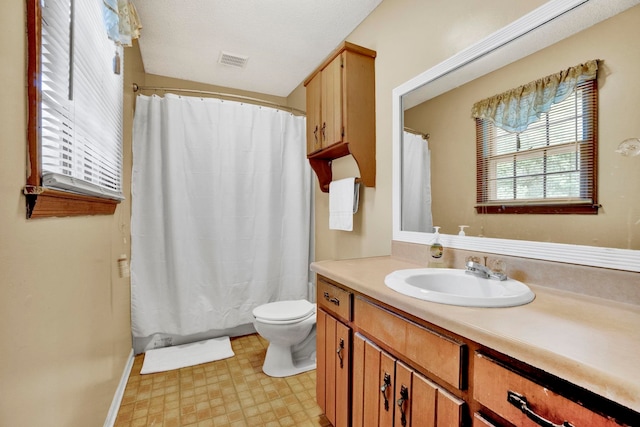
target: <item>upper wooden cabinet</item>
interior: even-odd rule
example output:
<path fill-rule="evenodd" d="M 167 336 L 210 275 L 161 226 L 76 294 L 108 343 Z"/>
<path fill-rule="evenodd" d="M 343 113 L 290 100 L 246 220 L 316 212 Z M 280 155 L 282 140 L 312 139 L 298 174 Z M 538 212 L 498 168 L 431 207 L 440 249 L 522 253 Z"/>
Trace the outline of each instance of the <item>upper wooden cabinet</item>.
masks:
<path fill-rule="evenodd" d="M 344 41 L 317 70 L 305 80 L 307 120 L 307 152 L 310 163 L 318 177 L 321 190 L 327 192 L 332 178 L 331 164 L 332 160 L 351 154 L 358 165 L 360 172 L 360 182 L 366 186 L 374 187 L 376 166 L 375 161 L 375 76 L 374 63 L 376 52 Z"/>

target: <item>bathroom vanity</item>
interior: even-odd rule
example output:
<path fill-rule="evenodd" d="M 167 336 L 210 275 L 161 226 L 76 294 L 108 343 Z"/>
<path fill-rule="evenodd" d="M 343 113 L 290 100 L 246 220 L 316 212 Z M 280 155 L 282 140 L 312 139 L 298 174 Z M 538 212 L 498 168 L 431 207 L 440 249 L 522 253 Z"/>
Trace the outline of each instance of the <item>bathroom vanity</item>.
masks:
<path fill-rule="evenodd" d="M 334 426 L 504 426 L 601 426 L 640 425 L 640 367 L 635 361 L 640 351 L 640 308 L 532 285 L 537 298 L 529 304 L 507 308 L 472 308 L 433 303 L 406 296 L 385 287 L 384 277 L 395 270 L 417 268 L 416 264 L 392 256 L 349 260 L 314 262 L 311 269 L 317 273 L 317 400 Z"/>

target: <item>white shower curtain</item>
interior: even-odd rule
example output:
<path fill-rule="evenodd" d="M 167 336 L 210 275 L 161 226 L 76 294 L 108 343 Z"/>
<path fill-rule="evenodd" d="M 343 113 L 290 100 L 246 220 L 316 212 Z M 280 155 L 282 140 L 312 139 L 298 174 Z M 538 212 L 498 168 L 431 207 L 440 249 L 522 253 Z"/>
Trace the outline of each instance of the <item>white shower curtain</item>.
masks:
<path fill-rule="evenodd" d="M 258 305 L 277 300 L 306 298 L 308 285 L 311 175 L 305 152 L 305 119 L 283 111 L 228 101 L 169 95 L 162 97 L 137 96 L 133 136 L 131 297 L 133 338 L 159 334 L 191 335 L 214 329 L 221 330 L 253 322 L 252 309 Z"/>
<path fill-rule="evenodd" d="M 402 231 L 433 232 L 431 201 L 430 154 L 428 142 L 419 135 L 405 131 L 403 135 L 402 152 L 402 174 L 401 197 L 402 203 L 401 207 Z"/>

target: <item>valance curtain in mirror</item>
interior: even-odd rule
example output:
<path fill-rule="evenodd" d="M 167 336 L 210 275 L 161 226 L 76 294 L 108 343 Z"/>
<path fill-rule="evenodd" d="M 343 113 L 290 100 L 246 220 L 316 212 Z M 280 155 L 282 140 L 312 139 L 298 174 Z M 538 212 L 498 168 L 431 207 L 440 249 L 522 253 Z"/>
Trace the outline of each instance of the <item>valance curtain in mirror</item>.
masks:
<path fill-rule="evenodd" d="M 597 78 L 598 60 L 592 60 L 545 77 L 478 102 L 472 107 L 472 117 L 478 119 L 487 119 L 491 121 L 498 127 L 508 132 L 519 133 L 527 129 L 530 124 L 538 120 L 542 114 L 548 112 L 554 104 L 561 102 L 573 93 L 579 84 Z"/>

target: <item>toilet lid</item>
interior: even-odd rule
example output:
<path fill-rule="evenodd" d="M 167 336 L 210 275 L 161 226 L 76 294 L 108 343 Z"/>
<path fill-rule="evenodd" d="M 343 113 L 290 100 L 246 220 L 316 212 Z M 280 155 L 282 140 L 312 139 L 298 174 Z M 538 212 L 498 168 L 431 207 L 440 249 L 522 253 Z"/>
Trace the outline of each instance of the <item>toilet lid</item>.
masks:
<path fill-rule="evenodd" d="M 315 305 L 306 300 L 296 300 L 292 301 L 282 301 L 269 303 L 256 307 L 253 311 L 253 315 L 257 318 L 272 321 L 289 321 L 306 318 L 312 314 L 315 309 Z"/>

